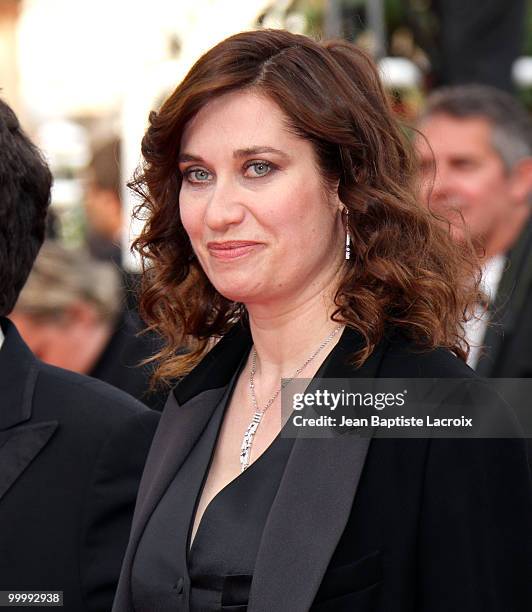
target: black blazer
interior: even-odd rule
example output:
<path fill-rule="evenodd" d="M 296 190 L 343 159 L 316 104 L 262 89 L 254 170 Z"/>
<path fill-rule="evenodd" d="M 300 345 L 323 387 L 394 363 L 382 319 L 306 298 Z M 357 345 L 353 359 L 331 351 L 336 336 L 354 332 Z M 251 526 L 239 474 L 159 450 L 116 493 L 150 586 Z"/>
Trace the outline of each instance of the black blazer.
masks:
<path fill-rule="evenodd" d="M 5 339 L 0 351 L 0 590 L 63 590 L 65 612 L 105 612 L 110 610 L 127 541 L 136 494 L 143 466 L 158 420 L 158 413 L 149 410 L 128 395 L 101 382 L 46 365 L 36 359 L 8 320 L 0 319 Z"/>
<path fill-rule="evenodd" d="M 532 218 L 525 227 L 516 243 L 508 254 L 508 260 L 500 282 L 494 302 L 490 307 L 490 324 L 484 337 L 485 353 L 479 360 L 476 370 L 480 375 L 490 377 L 521 378 L 532 378 Z"/>
<path fill-rule="evenodd" d="M 393 612 L 526 612 L 532 609 L 532 489 L 524 444 L 521 439 L 491 440 L 416 439 L 361 439 L 349 435 L 330 439 L 296 439 L 259 548 L 250 594 L 248 612 L 364 611 Z M 239 327 L 230 332 L 177 387 L 165 407 L 143 477 L 113 612 L 132 612 L 130 575 L 132 564 L 143 529 L 162 495 L 204 428 L 240 360 L 250 348 L 250 334 Z M 383 377 L 472 377 L 475 373 L 444 349 L 422 354 L 413 351 L 406 340 L 383 341 L 360 369 L 354 369 L 346 359 L 362 342 L 356 333 L 347 329 L 331 354 L 323 373 L 324 378 Z"/>

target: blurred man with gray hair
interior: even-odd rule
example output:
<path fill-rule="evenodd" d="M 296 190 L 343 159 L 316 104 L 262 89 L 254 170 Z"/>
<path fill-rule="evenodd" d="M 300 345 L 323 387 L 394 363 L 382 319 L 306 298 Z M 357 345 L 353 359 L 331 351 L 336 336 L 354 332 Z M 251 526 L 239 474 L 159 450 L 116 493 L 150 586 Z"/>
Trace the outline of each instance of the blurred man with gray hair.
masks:
<path fill-rule="evenodd" d="M 415 138 L 420 160 L 423 199 L 432 210 L 449 221 L 452 234 L 459 241 L 469 237 L 482 254 L 484 288 L 489 298 L 488 315 L 472 321 L 466 331 L 472 347 L 468 363 L 482 375 L 497 377 L 532 377 L 532 230 L 530 196 L 532 189 L 532 124 L 528 113 L 511 95 L 488 86 L 465 85 L 437 90 L 429 98 L 417 126 L 421 133 Z"/>
<path fill-rule="evenodd" d="M 150 391 L 151 366 L 139 364 L 159 350 L 154 335 L 140 333 L 144 327 L 137 314 L 125 308 L 119 270 L 112 263 L 94 259 L 85 249 L 67 249 L 54 241 L 47 241 L 43 246 L 10 317 L 35 355 L 47 363 L 95 377 L 121 389 L 155 409 L 162 409 L 167 394 L 167 390 Z"/>

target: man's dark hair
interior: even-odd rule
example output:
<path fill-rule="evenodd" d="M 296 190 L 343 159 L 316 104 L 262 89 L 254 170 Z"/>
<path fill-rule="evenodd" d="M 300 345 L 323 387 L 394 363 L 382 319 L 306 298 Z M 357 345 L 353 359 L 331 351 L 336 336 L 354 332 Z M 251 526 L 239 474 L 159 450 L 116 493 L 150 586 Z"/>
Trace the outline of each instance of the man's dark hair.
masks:
<path fill-rule="evenodd" d="M 40 152 L 29 139 L 23 131 L 16 116 L 9 106 L 0 99 L 0 315 L 4 316 L 10 313 L 29 274 L 38 252 L 44 240 L 46 215 L 50 199 L 50 190 L 52 182 L 52 175 Z"/>
<path fill-rule="evenodd" d="M 510 94 L 493 87 L 485 85 L 469 84 L 438 89 L 431 93 L 427 99 L 425 108 L 420 117 L 420 123 L 435 115 L 447 115 L 460 119 L 480 117 L 486 119 L 492 126 L 491 144 L 501 158 L 508 171 L 522 159 L 532 155 L 532 122 L 526 109 Z"/>

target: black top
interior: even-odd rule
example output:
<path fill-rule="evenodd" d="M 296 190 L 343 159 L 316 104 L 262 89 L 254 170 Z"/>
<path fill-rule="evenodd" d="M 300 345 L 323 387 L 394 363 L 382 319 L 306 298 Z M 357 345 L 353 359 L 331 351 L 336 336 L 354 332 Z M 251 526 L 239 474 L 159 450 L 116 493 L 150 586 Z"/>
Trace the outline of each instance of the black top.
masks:
<path fill-rule="evenodd" d="M 228 484 L 211 500 L 204 513 L 190 549 L 191 529 L 197 506 L 210 466 L 225 410 L 228 405 L 237 379 L 236 374 L 198 441 L 174 478 L 146 527 L 133 565 L 132 584 L 133 605 L 136 612 L 170 611 L 185 610 L 206 612 L 224 610 L 228 605 L 234 611 L 246 608 L 256 558 L 263 530 L 273 501 L 277 492 L 293 442 L 279 434 L 265 452 L 242 473 Z"/>

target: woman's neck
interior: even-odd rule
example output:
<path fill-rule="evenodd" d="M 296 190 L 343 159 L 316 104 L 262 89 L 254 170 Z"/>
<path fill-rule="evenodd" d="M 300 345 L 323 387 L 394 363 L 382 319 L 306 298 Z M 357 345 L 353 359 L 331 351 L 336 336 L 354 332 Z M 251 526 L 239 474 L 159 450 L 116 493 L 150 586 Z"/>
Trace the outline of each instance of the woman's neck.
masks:
<path fill-rule="evenodd" d="M 326 299 L 325 294 L 321 292 L 304 302 L 290 308 L 274 311 L 270 308 L 262 313 L 260 309 L 248 308 L 250 327 L 257 356 L 257 374 L 278 380 L 282 377 L 290 377 L 308 358 L 333 331 L 339 324 L 330 319 L 334 309 L 332 298 Z M 336 343 L 331 341 L 331 348 Z M 326 350 L 324 356 L 330 351 Z M 303 371 L 302 376 L 307 374 Z"/>

